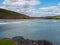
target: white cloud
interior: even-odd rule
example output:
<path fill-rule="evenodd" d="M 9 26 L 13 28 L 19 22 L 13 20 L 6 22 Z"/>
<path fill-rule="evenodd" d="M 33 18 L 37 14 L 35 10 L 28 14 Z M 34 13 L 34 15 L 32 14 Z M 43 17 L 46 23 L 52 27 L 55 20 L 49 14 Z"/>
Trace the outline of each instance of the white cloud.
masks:
<path fill-rule="evenodd" d="M 40 4 L 40 1 L 38 0 L 4 0 L 3 5 L 4 6 L 0 6 L 0 8 L 4 8 L 10 10 L 22 13 L 30 15 L 31 14 L 35 12 L 34 8 L 35 10 L 34 6 Z"/>
<path fill-rule="evenodd" d="M 14 11 L 21 13 L 22 13 L 32 16 L 49 16 L 52 15 L 50 16 L 55 15 L 60 15 L 60 3 L 56 6 L 50 6 L 37 9 L 33 6 L 37 5 L 41 3 L 39 0 L 4 0 L 2 7 L 1 5 L 0 8 L 3 8 Z"/>
<path fill-rule="evenodd" d="M 40 15 L 45 16 L 49 16 L 52 15 L 50 16 L 55 15 L 60 15 L 60 6 L 48 6 L 50 7 L 39 8 Z"/>
<path fill-rule="evenodd" d="M 36 5 L 40 3 L 38 0 L 5 0 L 3 3 L 3 4 L 11 6 L 25 6 L 26 5 L 31 6 Z"/>

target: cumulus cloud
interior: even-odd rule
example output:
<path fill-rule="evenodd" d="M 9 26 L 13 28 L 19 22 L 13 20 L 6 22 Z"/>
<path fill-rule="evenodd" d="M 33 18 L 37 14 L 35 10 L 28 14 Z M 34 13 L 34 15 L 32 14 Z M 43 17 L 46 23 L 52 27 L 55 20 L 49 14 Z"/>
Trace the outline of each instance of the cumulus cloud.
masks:
<path fill-rule="evenodd" d="M 39 8 L 40 15 L 45 16 L 51 16 L 56 15 L 60 15 L 60 6 L 59 5 L 57 6 L 52 6 L 41 8 Z"/>
<path fill-rule="evenodd" d="M 39 4 L 42 3 L 38 0 L 4 0 L 2 7 L 1 5 L 0 8 L 3 8 L 7 9 L 21 13 L 23 13 L 29 15 L 35 12 L 35 10 L 34 6 Z"/>
<path fill-rule="evenodd" d="M 49 16 L 56 15 L 60 15 L 60 3 L 56 6 L 50 6 L 37 9 L 36 7 L 33 7 L 40 4 L 41 2 L 38 0 L 4 0 L 2 7 L 1 5 L 0 8 L 3 8 L 14 11 L 21 13 L 26 14 L 30 16 Z"/>
<path fill-rule="evenodd" d="M 40 3 L 38 0 L 6 0 L 2 3 L 6 5 L 17 6 L 23 6 L 28 5 L 29 6 L 36 5 Z"/>

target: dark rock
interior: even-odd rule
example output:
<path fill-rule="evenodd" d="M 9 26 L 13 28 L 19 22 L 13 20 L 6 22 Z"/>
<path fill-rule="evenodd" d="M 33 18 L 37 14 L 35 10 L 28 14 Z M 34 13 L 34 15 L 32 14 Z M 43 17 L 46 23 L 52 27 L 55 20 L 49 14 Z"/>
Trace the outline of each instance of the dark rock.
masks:
<path fill-rule="evenodd" d="M 49 41 L 43 40 L 34 40 L 24 39 L 24 38 L 20 36 L 17 36 L 12 38 L 17 44 L 18 45 L 51 45 L 53 44 Z"/>
<path fill-rule="evenodd" d="M 32 41 L 28 39 L 25 40 L 25 45 L 32 45 Z"/>
<path fill-rule="evenodd" d="M 49 41 L 44 40 L 43 43 L 44 41 L 44 45 L 51 45 L 53 44 Z"/>
<path fill-rule="evenodd" d="M 20 36 L 17 36 L 12 38 L 17 44 L 18 45 L 25 45 L 25 39 L 24 38 Z"/>

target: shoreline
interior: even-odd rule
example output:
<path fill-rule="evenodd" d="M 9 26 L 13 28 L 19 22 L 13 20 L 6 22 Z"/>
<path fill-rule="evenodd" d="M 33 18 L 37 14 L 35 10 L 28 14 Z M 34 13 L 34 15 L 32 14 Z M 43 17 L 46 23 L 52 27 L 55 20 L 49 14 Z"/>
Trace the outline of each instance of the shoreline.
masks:
<path fill-rule="evenodd" d="M 26 39 L 21 36 L 15 36 L 17 37 L 7 38 L 0 38 L 1 39 L 6 40 L 10 39 L 16 43 L 18 45 L 52 45 L 52 42 L 47 40 L 34 40 Z M 0 42 L 1 42 L 1 41 L 0 40 Z M 3 43 L 3 42 L 2 41 L 2 43 Z"/>

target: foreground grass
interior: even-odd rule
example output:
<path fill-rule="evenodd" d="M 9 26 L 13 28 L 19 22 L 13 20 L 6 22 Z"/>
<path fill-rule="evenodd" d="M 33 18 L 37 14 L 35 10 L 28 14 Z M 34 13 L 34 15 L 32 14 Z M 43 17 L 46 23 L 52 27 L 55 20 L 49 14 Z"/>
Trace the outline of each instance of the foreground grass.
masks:
<path fill-rule="evenodd" d="M 16 45 L 14 41 L 10 39 L 0 39 L 0 45 Z"/>

